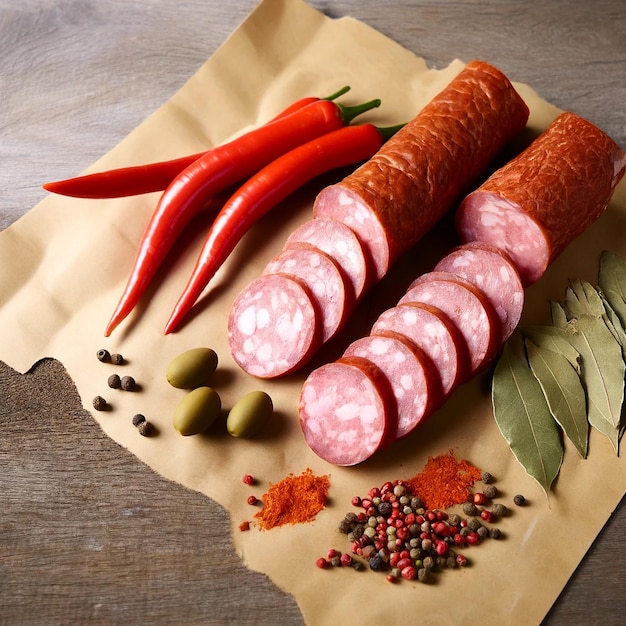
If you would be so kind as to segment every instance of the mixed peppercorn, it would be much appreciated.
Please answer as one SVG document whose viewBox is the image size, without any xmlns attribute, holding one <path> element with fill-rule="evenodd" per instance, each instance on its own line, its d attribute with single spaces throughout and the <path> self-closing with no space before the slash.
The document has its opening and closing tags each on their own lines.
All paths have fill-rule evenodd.
<svg viewBox="0 0 626 626">
<path fill-rule="evenodd" d="M 484 488 L 472 494 L 468 491 L 468 500 L 461 506 L 465 516 L 444 510 L 426 508 L 421 498 L 413 493 L 405 481 L 397 480 L 372 488 L 366 497 L 354 497 L 351 504 L 361 510 L 348 512 L 339 522 L 338 530 L 346 535 L 351 544 L 350 553 L 343 553 L 331 547 L 326 556 L 317 559 L 316 565 L 321 568 L 345 566 L 361 569 L 367 564 L 371 570 L 384 573 L 391 583 L 402 579 L 429 582 L 436 573 L 445 569 L 465 567 L 469 559 L 460 551 L 489 539 L 498 539 L 504 536 L 499 528 L 491 525 L 510 513 L 507 505 L 492 501 L 499 495 L 490 475 L 483 475 Z"/>
</svg>

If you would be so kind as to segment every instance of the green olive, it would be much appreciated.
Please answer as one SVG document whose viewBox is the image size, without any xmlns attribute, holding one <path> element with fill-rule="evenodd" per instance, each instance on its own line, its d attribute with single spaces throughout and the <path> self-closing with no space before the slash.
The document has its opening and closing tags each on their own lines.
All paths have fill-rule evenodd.
<svg viewBox="0 0 626 626">
<path fill-rule="evenodd" d="M 221 399 L 217 392 L 213 389 L 209 387 L 198 387 L 187 394 L 179 403 L 174 413 L 173 420 L 174 427 L 181 435 L 188 436 L 198 434 L 207 430 L 214 422 L 220 414 L 221 408 Z"/>
<path fill-rule="evenodd" d="M 166 372 L 166 377 L 169 383 L 176 388 L 187 389 L 194 389 L 201 386 L 207 385 L 211 377 L 217 368 L 218 360 L 216 352 L 209 348 L 195 348 L 183 352 L 172 360 L 167 367 Z"/>
<path fill-rule="evenodd" d="M 269 420 L 273 412 L 273 403 L 269 395 L 262 391 L 252 391 L 247 394 L 237 401 L 230 411 L 227 418 L 227 430 L 232 436 L 239 437 L 251 437 L 257 434 L 261 429 Z"/>
</svg>

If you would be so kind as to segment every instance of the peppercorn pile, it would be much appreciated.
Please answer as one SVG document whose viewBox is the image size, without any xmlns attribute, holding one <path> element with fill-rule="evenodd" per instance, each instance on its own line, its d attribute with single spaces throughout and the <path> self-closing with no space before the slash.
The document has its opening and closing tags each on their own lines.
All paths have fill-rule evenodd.
<svg viewBox="0 0 626 626">
<path fill-rule="evenodd" d="M 354 497 L 351 504 L 362 510 L 349 512 L 339 521 L 338 529 L 351 541 L 351 555 L 331 548 L 325 557 L 320 557 L 315 564 L 319 567 L 349 566 L 362 570 L 366 563 L 372 571 L 385 573 L 388 582 L 397 582 L 403 579 L 424 582 L 432 581 L 435 574 L 444 570 L 467 566 L 469 559 L 459 550 L 477 545 L 488 539 L 499 539 L 503 537 L 501 530 L 492 525 L 511 512 L 505 504 L 493 501 L 499 494 L 491 475 L 483 471 L 480 475 L 484 485 L 483 491 L 467 492 L 463 506 L 464 517 L 454 512 L 426 507 L 423 499 L 414 492 L 408 481 L 397 480 L 369 490 L 367 497 Z M 515 503 L 522 504 L 521 496 L 516 496 Z"/>
</svg>

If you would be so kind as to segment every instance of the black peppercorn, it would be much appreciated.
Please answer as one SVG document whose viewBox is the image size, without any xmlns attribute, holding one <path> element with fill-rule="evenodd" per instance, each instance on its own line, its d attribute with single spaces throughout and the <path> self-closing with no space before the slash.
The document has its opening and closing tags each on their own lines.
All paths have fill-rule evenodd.
<svg viewBox="0 0 626 626">
<path fill-rule="evenodd" d="M 498 517 L 502 517 L 508 514 L 508 509 L 505 504 L 499 503 L 497 503 L 492 506 L 492 513 Z"/>
<path fill-rule="evenodd" d="M 379 554 L 376 554 L 369 559 L 369 567 L 374 571 L 383 571 L 387 569 L 387 564 L 384 560 Z"/>
<path fill-rule="evenodd" d="M 97 351 L 97 357 L 99 361 L 104 362 L 108 362 L 111 360 L 111 356 L 108 350 L 104 349 L 101 349 Z"/>
<path fill-rule="evenodd" d="M 502 534 L 500 529 L 496 527 L 493 527 L 489 529 L 489 537 L 494 539 L 498 539 L 501 538 Z"/>
<path fill-rule="evenodd" d="M 524 505 L 526 501 L 524 496 L 520 494 L 519 494 L 514 497 L 514 503 L 518 506 L 522 506 Z"/>
<path fill-rule="evenodd" d="M 494 478 L 489 472 L 485 471 L 483 473 L 482 471 L 481 479 L 484 484 L 490 484 L 494 482 Z"/>
<path fill-rule="evenodd" d="M 110 356 L 110 358 L 111 362 L 116 365 L 120 365 L 123 364 L 124 360 L 123 356 L 119 353 L 115 353 Z"/>
<path fill-rule="evenodd" d="M 115 389 L 119 389 L 121 386 L 121 380 L 118 374 L 112 374 L 108 379 L 108 386 L 111 388 Z"/>
<path fill-rule="evenodd" d="M 131 376 L 125 376 L 121 378 L 121 386 L 123 390 L 128 391 L 132 391 L 135 389 L 136 385 L 134 378 Z"/>
<path fill-rule="evenodd" d="M 498 494 L 498 490 L 496 486 L 491 484 L 487 484 L 483 490 L 484 495 L 490 500 L 495 498 Z"/>
<path fill-rule="evenodd" d="M 102 411 L 106 409 L 107 408 L 107 404 L 106 400 L 102 397 L 98 395 L 94 397 L 92 403 L 94 408 L 98 411 Z"/>
<path fill-rule="evenodd" d="M 138 423 L 137 429 L 139 433 L 143 436 L 147 437 L 152 435 L 153 433 L 153 428 L 151 423 L 145 420 L 144 421 L 139 424 Z"/>
<path fill-rule="evenodd" d="M 379 505 L 378 506 L 378 511 L 381 515 L 386 516 L 390 514 L 392 510 L 392 506 L 390 502 L 385 501 L 381 501 Z"/>
<path fill-rule="evenodd" d="M 136 427 L 140 424 L 146 421 L 146 419 L 144 415 L 140 414 L 137 414 L 133 416 L 132 421 L 133 425 Z"/>
</svg>

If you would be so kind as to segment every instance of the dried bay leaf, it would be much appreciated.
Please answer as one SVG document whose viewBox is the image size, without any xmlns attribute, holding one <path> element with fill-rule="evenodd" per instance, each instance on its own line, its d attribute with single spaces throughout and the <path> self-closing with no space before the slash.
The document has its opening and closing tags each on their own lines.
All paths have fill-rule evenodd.
<svg viewBox="0 0 626 626">
<path fill-rule="evenodd" d="M 601 298 L 595 287 L 588 282 L 580 279 L 571 279 L 570 286 L 566 291 L 566 297 L 564 305 L 567 311 L 568 319 L 579 317 L 585 315 L 601 316 L 605 314 L 604 306 Z"/>
<path fill-rule="evenodd" d="M 551 300 L 550 303 L 551 312 L 551 316 L 552 322 L 554 327 L 563 329 L 567 327 L 568 321 L 567 315 L 564 307 L 561 303 Z"/>
<path fill-rule="evenodd" d="M 529 364 L 542 389 L 552 415 L 581 456 L 585 458 L 587 454 L 588 444 L 589 424 L 587 419 L 586 394 L 579 376 L 577 372 L 567 358 L 560 353 L 536 345 L 530 341 L 526 341 L 526 346 Z"/>
<path fill-rule="evenodd" d="M 604 296 L 618 316 L 621 321 L 622 327 L 626 327 L 626 262 L 616 254 L 605 249 L 600 256 L 600 266 L 598 279 L 599 287 Z"/>
<path fill-rule="evenodd" d="M 622 356 L 626 361 L 626 331 L 623 326 L 620 318 L 615 310 L 607 300 L 605 299 L 604 294 L 601 294 L 604 304 L 606 312 L 606 317 L 605 321 L 610 331 L 622 349 Z"/>
<path fill-rule="evenodd" d="M 624 396 L 624 384 L 626 368 L 620 346 L 611 333 L 603 319 L 589 315 L 583 315 L 570 322 L 575 331 L 569 339 L 581 356 L 581 377 L 588 397 L 588 417 L 590 424 L 609 437 L 617 452 L 618 448 L 621 413 Z"/>
<path fill-rule="evenodd" d="M 580 356 L 569 340 L 569 334 L 572 332 L 564 328 L 549 326 L 530 326 L 521 329 L 523 336 L 530 340 L 537 346 L 563 355 L 577 372 L 580 373 Z"/>
<path fill-rule="evenodd" d="M 503 352 L 495 368 L 492 389 L 492 403 L 495 420 L 502 434 L 508 443 L 514 455 L 530 476 L 536 480 L 547 494 L 561 467 L 563 451 L 558 429 L 540 385 L 527 363 L 515 354 L 514 349 L 510 341 L 505 344 Z"/>
</svg>

